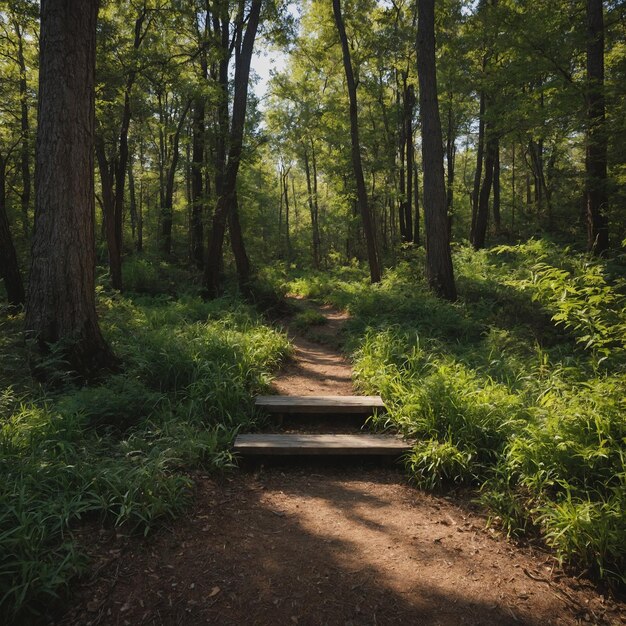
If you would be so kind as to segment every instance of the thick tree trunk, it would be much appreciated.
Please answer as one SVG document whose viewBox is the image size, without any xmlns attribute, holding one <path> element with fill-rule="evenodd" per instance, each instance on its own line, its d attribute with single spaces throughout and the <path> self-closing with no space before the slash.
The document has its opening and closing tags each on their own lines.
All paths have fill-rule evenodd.
<svg viewBox="0 0 626 626">
<path fill-rule="evenodd" d="M 450 247 L 446 203 L 442 138 L 438 104 L 435 56 L 434 11 L 434 0 L 418 0 L 418 20 L 417 47 L 420 106 L 422 125 L 422 152 L 424 172 L 424 193 L 423 197 L 426 238 L 426 275 L 432 289 L 439 295 L 450 300 L 456 300 L 456 293 Z"/>
<path fill-rule="evenodd" d="M 587 134 L 586 157 L 586 194 L 588 249 L 598 256 L 609 248 L 608 220 L 607 216 L 608 196 L 606 187 L 607 175 L 607 140 L 605 118 L 604 75 L 604 33 L 603 4 L 602 0 L 587 0 Z"/>
<path fill-rule="evenodd" d="M 26 311 L 26 329 L 42 350 L 46 351 L 50 343 L 60 342 L 70 366 L 87 378 L 113 363 L 113 357 L 100 332 L 95 307 L 94 165 L 94 92 L 96 24 L 98 0 L 42 0 L 39 81 L 39 122 L 37 142 L 35 231 L 32 250 L 32 261 Z"/>
<path fill-rule="evenodd" d="M 10 230 L 6 208 L 6 159 L 0 156 L 0 277 L 4 280 L 4 284 L 8 299 L 9 305 L 16 307 L 21 305 L 25 302 L 25 297 L 23 284 L 16 253 Z"/>
<path fill-rule="evenodd" d="M 222 188 L 217 190 L 218 198 L 213 218 L 203 282 L 207 297 L 216 297 L 220 290 L 220 267 L 222 256 L 225 231 L 229 215 L 236 202 L 236 185 L 242 150 L 250 67 L 254 44 L 259 21 L 262 0 L 252 0 L 246 27 L 240 49 L 236 50 L 233 106 L 228 157 Z"/>
<path fill-rule="evenodd" d="M 381 273 L 376 246 L 374 225 L 368 203 L 361 159 L 358 123 L 357 88 L 353 72 L 348 41 L 343 20 L 341 13 L 340 0 L 333 0 L 333 9 L 336 23 L 342 47 L 343 59 L 350 104 L 351 146 L 353 167 L 357 191 L 357 201 L 362 220 L 366 241 L 371 282 L 375 283 L 381 281 Z"/>
</svg>

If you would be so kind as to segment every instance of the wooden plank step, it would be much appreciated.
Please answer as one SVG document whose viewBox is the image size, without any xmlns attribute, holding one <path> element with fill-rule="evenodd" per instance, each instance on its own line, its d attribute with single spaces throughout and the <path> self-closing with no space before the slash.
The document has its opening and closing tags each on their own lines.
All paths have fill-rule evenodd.
<svg viewBox="0 0 626 626">
<path fill-rule="evenodd" d="M 380 396 L 286 396 L 276 395 L 274 396 L 257 396 L 255 403 L 257 407 L 262 408 L 271 413 L 315 413 L 319 414 L 340 413 L 353 413 L 362 414 L 384 409 L 384 404 Z"/>
<path fill-rule="evenodd" d="M 291 455 L 296 456 L 319 455 L 363 455 L 398 456 L 411 449 L 411 444 L 393 435 L 357 434 L 299 434 L 243 434 L 236 437 L 234 445 L 234 451 L 243 455 Z"/>
</svg>

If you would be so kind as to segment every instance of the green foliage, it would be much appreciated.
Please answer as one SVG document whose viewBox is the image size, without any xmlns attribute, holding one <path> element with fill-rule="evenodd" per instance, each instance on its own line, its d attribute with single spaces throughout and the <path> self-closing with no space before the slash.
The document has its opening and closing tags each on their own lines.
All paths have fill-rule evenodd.
<svg viewBox="0 0 626 626">
<path fill-rule="evenodd" d="M 288 349 L 285 337 L 264 325 L 251 309 L 230 298 L 209 302 L 188 294 L 179 298 L 141 296 L 134 300 L 100 291 L 98 304 L 105 333 L 122 360 L 124 371 L 91 387 L 75 388 L 70 381 L 59 381 L 53 393 L 40 388 L 17 369 L 2 374 L 6 389 L 0 394 L 0 588 L 0 614 L 13 621 L 26 620 L 50 608 L 86 564 L 84 552 L 73 533 L 82 524 L 92 521 L 146 534 L 158 524 L 177 515 L 189 502 L 191 482 L 187 471 L 199 467 L 219 471 L 234 465 L 229 446 L 239 427 L 255 419 L 251 396 L 266 388 L 272 372 Z M 3 336 L 0 348 L 1 362 L 18 362 L 20 343 Z M 11 327 L 11 318 L 2 322 Z"/>
<path fill-rule="evenodd" d="M 294 327 L 302 331 L 306 330 L 312 326 L 318 326 L 326 324 L 328 321 L 324 315 L 318 311 L 313 309 L 307 309 L 296 314 L 293 319 L 292 323 Z"/>
<path fill-rule="evenodd" d="M 389 412 L 372 420 L 377 427 L 397 429 L 416 442 L 406 461 L 411 478 L 423 488 L 437 489 L 455 484 L 480 485 L 480 499 L 511 536 L 537 531 L 564 562 L 574 563 L 609 581 L 623 583 L 626 566 L 626 382 L 623 267 L 621 257 L 598 261 L 538 239 L 525 243 L 476 252 L 467 247 L 456 247 L 453 253 L 460 298 L 453 304 L 433 298 L 418 271 L 422 254 L 407 250 L 407 261 L 388 271 L 381 285 L 370 286 L 356 267 L 332 273 L 331 277 L 298 276 L 285 288 L 345 307 L 353 314 L 350 329 L 356 384 L 365 392 L 382 394 Z"/>
</svg>

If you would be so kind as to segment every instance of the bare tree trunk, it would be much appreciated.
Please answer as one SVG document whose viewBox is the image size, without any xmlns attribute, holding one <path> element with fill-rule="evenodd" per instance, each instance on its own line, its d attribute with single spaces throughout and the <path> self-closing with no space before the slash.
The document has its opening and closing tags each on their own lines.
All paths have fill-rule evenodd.
<svg viewBox="0 0 626 626">
<path fill-rule="evenodd" d="M 606 187 L 607 173 L 607 141 L 605 117 L 604 78 L 604 33 L 603 4 L 602 0 L 587 0 L 587 128 L 586 165 L 586 191 L 588 250 L 599 256 L 609 248 L 608 220 L 607 216 L 608 196 Z"/>
<path fill-rule="evenodd" d="M 113 363 L 113 357 L 100 332 L 95 305 L 94 167 L 94 102 L 96 21 L 98 8 L 98 0 L 42 0 L 39 81 L 39 120 L 36 161 L 36 205 L 32 260 L 26 310 L 26 328 L 43 352 L 48 350 L 48 344 L 62 341 L 65 355 L 71 367 L 88 378 Z"/>
<path fill-rule="evenodd" d="M 240 288 L 245 292 L 247 290 L 251 275 L 251 265 L 246 250 L 239 218 L 238 197 L 236 191 L 235 194 L 232 209 L 229 215 L 229 227 L 231 246 L 235 260 Z"/>
<path fill-rule="evenodd" d="M 432 289 L 440 296 L 450 300 L 456 300 L 456 290 L 451 256 L 446 205 L 442 138 L 438 104 L 435 55 L 434 12 L 434 0 L 418 0 L 418 21 L 417 46 L 420 109 L 422 122 L 422 156 L 424 171 L 424 214 L 426 234 L 426 275 Z"/>
<path fill-rule="evenodd" d="M 15 249 L 10 231 L 6 207 L 6 158 L 0 156 L 0 276 L 4 282 L 9 304 L 15 307 L 22 305 L 25 300 L 24 288 Z"/>
<path fill-rule="evenodd" d="M 197 97 L 194 107 L 193 124 L 191 180 L 191 199 L 192 203 L 191 216 L 191 260 L 201 270 L 204 262 L 204 239 L 203 216 L 205 199 L 203 193 L 203 172 L 205 149 L 205 102 L 202 96 Z"/>
<path fill-rule="evenodd" d="M 191 102 L 188 100 L 183 110 L 173 137 L 172 146 L 172 154 L 169 168 L 167 173 L 163 209 L 162 234 L 161 243 L 161 250 L 164 255 L 170 255 L 172 246 L 173 205 L 175 178 L 179 157 L 179 147 L 180 137 Z"/>
<path fill-rule="evenodd" d="M 414 197 L 415 211 L 414 230 L 413 242 L 418 246 L 420 242 L 420 226 L 419 203 L 419 176 L 417 164 L 414 164 Z"/>
<path fill-rule="evenodd" d="M 483 157 L 484 151 L 485 117 L 486 99 L 484 91 L 482 89 L 480 94 L 479 117 L 479 131 L 477 147 L 476 167 L 472 197 L 472 215 L 470 235 L 470 242 L 473 242 L 475 237 L 476 222 L 478 211 L 480 188 L 482 177 Z M 486 67 L 487 61 L 486 55 L 483 60 L 483 69 Z"/>
<path fill-rule="evenodd" d="M 333 0 L 333 9 L 336 23 L 342 47 L 343 60 L 350 103 L 351 140 L 352 160 L 357 191 L 357 199 L 365 234 L 371 281 L 375 283 L 381 281 L 381 273 L 376 246 L 374 226 L 368 203 L 361 159 L 358 123 L 357 88 L 351 63 L 349 46 L 341 12 L 340 0 Z"/>
<path fill-rule="evenodd" d="M 500 174 L 500 143 L 498 138 L 494 138 L 494 145 L 493 186 L 493 208 L 494 224 L 496 233 L 500 235 L 501 229 L 501 213 L 500 209 L 501 203 Z"/>
<path fill-rule="evenodd" d="M 452 94 L 450 94 L 448 100 L 447 122 L 446 143 L 447 186 L 447 207 L 448 215 L 451 216 L 453 209 L 454 172 L 456 148 L 455 142 L 456 136 L 452 104 Z"/>
<path fill-rule="evenodd" d="M 17 59 L 20 75 L 19 83 L 20 105 L 21 145 L 20 164 L 22 179 L 22 191 L 20 196 L 22 215 L 22 224 L 25 237 L 30 236 L 31 228 L 29 214 L 30 207 L 31 187 L 30 158 L 30 131 L 28 101 L 28 88 L 26 76 L 27 72 L 23 49 L 23 34 L 19 25 L 16 20 L 13 24 L 14 30 L 17 40 Z"/>
<path fill-rule="evenodd" d="M 496 145 L 496 138 L 490 135 L 490 130 L 487 128 L 487 141 L 485 163 L 485 176 L 480 191 L 478 209 L 475 226 L 474 238 L 472 244 L 476 251 L 485 247 L 486 236 L 489 213 L 489 200 L 491 193 L 493 182 L 494 169 Z"/>
<path fill-rule="evenodd" d="M 131 227 L 133 243 L 136 242 L 137 220 L 137 207 L 136 188 L 132 162 L 129 162 L 128 169 L 129 190 L 130 200 L 129 212 L 130 212 Z"/>
<path fill-rule="evenodd" d="M 317 206 L 314 201 L 311 180 L 311 174 L 309 160 L 308 150 L 305 146 L 304 153 L 304 162 L 307 187 L 308 201 L 312 227 L 312 245 L 313 263 L 315 268 L 319 270 L 320 262 L 320 247 L 319 230 Z"/>
<path fill-rule="evenodd" d="M 413 85 L 409 85 L 406 90 L 405 97 L 405 111 L 404 120 L 406 143 L 406 195 L 405 222 L 407 237 L 407 241 L 412 242 L 414 239 L 412 210 L 413 197 L 413 166 L 414 160 L 413 129 L 412 125 L 413 117 L 413 110 L 415 103 L 415 95 Z"/>
</svg>

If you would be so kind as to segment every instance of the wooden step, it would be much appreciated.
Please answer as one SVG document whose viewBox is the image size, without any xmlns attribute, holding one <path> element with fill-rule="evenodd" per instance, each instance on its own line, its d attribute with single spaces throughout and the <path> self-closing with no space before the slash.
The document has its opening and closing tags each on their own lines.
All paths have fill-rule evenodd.
<svg viewBox="0 0 626 626">
<path fill-rule="evenodd" d="M 410 450 L 411 444 L 393 435 L 357 434 L 302 434 L 243 434 L 237 436 L 234 445 L 234 451 L 244 456 L 259 455 L 290 455 L 294 456 L 323 455 L 361 455 L 398 456 Z"/>
<path fill-rule="evenodd" d="M 257 396 L 255 402 L 256 406 L 269 412 L 282 414 L 295 413 L 336 414 L 340 413 L 369 414 L 375 411 L 384 409 L 384 404 L 380 396 L 286 396 L 276 395 L 274 396 Z"/>
</svg>

